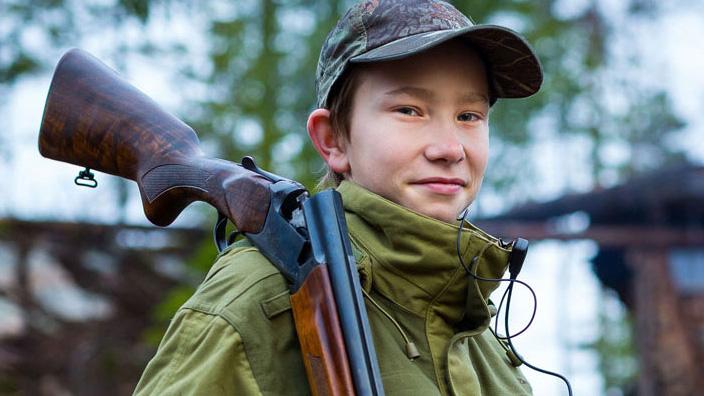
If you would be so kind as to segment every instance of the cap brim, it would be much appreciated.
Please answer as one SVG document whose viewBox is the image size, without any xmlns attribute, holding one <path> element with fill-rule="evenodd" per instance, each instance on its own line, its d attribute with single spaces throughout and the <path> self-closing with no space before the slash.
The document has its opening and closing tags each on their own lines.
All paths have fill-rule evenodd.
<svg viewBox="0 0 704 396">
<path fill-rule="evenodd" d="M 455 38 L 463 38 L 477 50 L 487 64 L 488 74 L 496 98 L 520 98 L 530 96 L 538 91 L 542 83 L 543 78 L 542 67 L 539 60 L 530 46 L 519 34 L 505 27 L 490 25 L 478 25 L 459 29 L 434 31 L 408 36 L 386 44 L 350 59 L 350 63 L 366 63 L 401 59 L 427 50 Z"/>
</svg>

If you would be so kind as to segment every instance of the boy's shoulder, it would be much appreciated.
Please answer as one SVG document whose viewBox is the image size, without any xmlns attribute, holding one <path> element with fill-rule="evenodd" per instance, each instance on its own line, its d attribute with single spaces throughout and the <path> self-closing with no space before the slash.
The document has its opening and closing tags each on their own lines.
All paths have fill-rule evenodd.
<svg viewBox="0 0 704 396">
<path fill-rule="evenodd" d="M 256 382 L 257 393 L 253 389 L 244 393 L 272 395 L 288 394 L 297 395 L 308 395 L 308 390 L 305 373 L 290 306 L 290 296 L 288 287 L 282 275 L 258 250 L 245 241 L 237 243 L 220 254 L 203 281 L 191 298 L 179 310 L 163 341 L 157 356 L 161 356 L 153 366 L 156 371 L 164 362 L 173 360 L 167 349 L 169 345 L 189 356 L 188 363 L 180 364 L 188 369 L 194 368 L 203 373 L 201 380 L 212 380 L 216 383 L 231 384 L 234 378 L 246 377 Z M 223 331 L 223 321 L 236 333 Z"/>
<path fill-rule="evenodd" d="M 278 270 L 254 247 L 245 240 L 233 245 L 220 254 L 203 281 L 191 298 L 181 307 L 212 315 L 220 316 L 236 328 L 238 323 L 242 323 L 251 320 L 253 315 L 263 314 L 264 317 L 269 318 L 290 308 L 289 291 L 284 278 Z"/>
</svg>

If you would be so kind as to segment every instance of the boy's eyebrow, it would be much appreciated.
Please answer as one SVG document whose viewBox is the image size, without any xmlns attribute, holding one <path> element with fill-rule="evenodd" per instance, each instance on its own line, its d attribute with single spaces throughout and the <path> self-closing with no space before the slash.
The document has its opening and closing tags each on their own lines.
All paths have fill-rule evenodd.
<svg viewBox="0 0 704 396">
<path fill-rule="evenodd" d="M 391 90 L 385 93 L 385 96 L 397 96 L 403 94 L 416 97 L 430 101 L 436 99 L 436 93 L 430 90 L 424 88 L 411 86 L 404 86 L 399 88 Z M 468 92 L 462 96 L 459 100 L 460 103 L 467 103 L 484 102 L 489 103 L 489 99 L 488 95 L 475 92 Z"/>
<path fill-rule="evenodd" d="M 462 96 L 460 100 L 460 103 L 467 103 L 484 102 L 488 105 L 490 101 L 488 95 L 475 92 L 471 92 Z"/>
<path fill-rule="evenodd" d="M 435 93 L 430 90 L 418 87 L 408 86 L 404 86 L 387 92 L 386 91 L 385 96 L 396 96 L 404 94 L 422 99 L 425 99 L 430 101 L 434 100 L 436 96 Z"/>
</svg>

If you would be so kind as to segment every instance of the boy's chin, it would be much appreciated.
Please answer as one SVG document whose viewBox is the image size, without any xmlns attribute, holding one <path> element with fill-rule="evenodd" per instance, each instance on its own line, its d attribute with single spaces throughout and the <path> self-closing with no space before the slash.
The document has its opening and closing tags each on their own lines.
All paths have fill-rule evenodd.
<svg viewBox="0 0 704 396">
<path fill-rule="evenodd" d="M 465 193 L 450 196 L 446 195 L 430 194 L 424 189 L 415 188 L 411 190 L 412 194 L 408 194 L 405 202 L 401 202 L 402 205 L 416 212 L 443 222 L 453 224 L 457 224 L 459 216 L 471 202 L 473 200 Z"/>
</svg>

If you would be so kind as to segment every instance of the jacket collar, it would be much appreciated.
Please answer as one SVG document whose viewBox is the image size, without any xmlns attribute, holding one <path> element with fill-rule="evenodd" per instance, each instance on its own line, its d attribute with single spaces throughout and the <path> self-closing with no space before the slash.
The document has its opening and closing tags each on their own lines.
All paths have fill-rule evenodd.
<svg viewBox="0 0 704 396">
<path fill-rule="evenodd" d="M 410 311 L 427 319 L 437 317 L 441 320 L 441 327 L 461 327 L 479 329 L 488 326 L 490 315 L 486 302 L 491 292 L 497 288 L 497 282 L 478 281 L 468 275 L 458 259 L 456 244 L 458 225 L 446 223 L 417 213 L 383 198 L 349 181 L 343 181 L 338 189 L 342 196 L 352 242 L 370 256 L 371 268 L 365 279 L 365 288 L 372 287 L 386 298 Z M 460 244 L 465 263 L 471 267 L 473 257 L 479 257 L 476 270 L 477 275 L 487 278 L 500 278 L 505 272 L 510 251 L 499 241 L 470 224 L 463 230 Z"/>
</svg>

